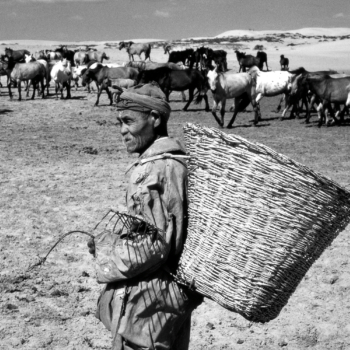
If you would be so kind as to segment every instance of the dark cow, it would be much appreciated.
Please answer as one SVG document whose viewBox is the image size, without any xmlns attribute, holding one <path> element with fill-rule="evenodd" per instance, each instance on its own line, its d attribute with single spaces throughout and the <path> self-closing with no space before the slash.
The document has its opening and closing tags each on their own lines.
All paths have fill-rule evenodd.
<svg viewBox="0 0 350 350">
<path fill-rule="evenodd" d="M 285 57 L 283 56 L 285 55 L 281 55 L 280 58 L 280 62 L 281 70 L 289 70 L 289 59 Z"/>
<path fill-rule="evenodd" d="M 264 62 L 266 66 L 266 70 L 268 71 L 267 55 L 264 51 L 258 51 L 256 55 L 256 56 L 259 60 L 259 66 L 258 66 L 260 70 L 263 70 Z"/>
</svg>

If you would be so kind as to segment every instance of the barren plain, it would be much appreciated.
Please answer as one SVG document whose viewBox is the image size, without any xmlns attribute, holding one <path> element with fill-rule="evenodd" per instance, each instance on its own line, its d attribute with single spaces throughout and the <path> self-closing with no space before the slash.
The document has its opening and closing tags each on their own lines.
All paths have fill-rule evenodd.
<svg viewBox="0 0 350 350">
<path fill-rule="evenodd" d="M 46 252 L 62 233 L 76 229 L 90 231 L 110 208 L 123 208 L 126 185 L 125 169 L 133 159 L 125 152 L 119 133 L 115 106 L 110 106 L 105 92 L 101 97 L 99 107 L 93 107 L 97 94 L 88 94 L 81 86 L 72 92 L 72 100 L 56 100 L 52 85 L 50 95 L 44 99 L 39 98 L 18 102 L 15 89 L 14 101 L 10 101 L 6 89 L 1 88 L 0 125 L 1 192 L 0 203 L 0 349 L 65 349 L 69 350 L 110 349 L 110 334 L 94 316 L 97 298 L 102 287 L 95 281 L 93 260 L 86 247 L 86 237 L 77 235 L 71 236 L 55 249 L 43 266 L 28 273 L 26 268 Z M 349 242 L 350 225 L 334 241 L 309 271 L 277 319 L 265 324 L 253 323 L 207 299 L 195 312 L 192 319 L 191 350 L 237 349 L 242 350 L 300 350 L 304 349 L 325 350 L 350 350 L 350 283 Z M 262 120 L 257 127 L 252 127 L 253 114 L 251 107 L 238 115 L 233 129 L 226 131 L 266 145 L 300 162 L 345 186 L 350 187 L 350 118 L 346 116 L 344 125 L 318 128 L 315 114 L 308 125 L 301 119 L 278 120 L 280 116 L 275 110 L 280 97 L 266 98 L 261 101 Z M 344 37 L 344 32 L 331 34 L 305 33 L 301 35 L 277 33 L 272 41 L 262 32 L 230 42 L 226 37 L 217 43 L 209 43 L 210 47 L 228 50 L 228 68 L 239 71 L 234 49 L 238 48 L 255 55 L 255 45 L 263 45 L 268 55 L 269 69 L 279 70 L 279 56 L 283 54 L 290 59 L 290 70 L 302 66 L 311 71 L 316 70 L 335 69 L 341 72 L 350 72 L 350 37 Z M 204 105 L 191 105 L 188 112 L 182 112 L 183 103 L 179 93 L 172 93 L 171 98 L 172 115 L 169 122 L 169 135 L 183 139 L 183 127 L 187 121 L 213 127 L 218 127 L 210 112 L 204 112 Z M 56 47 L 58 43 L 4 41 L 1 47 L 26 48 L 30 51 Z M 128 59 L 125 51 L 119 51 L 113 43 L 98 42 L 95 47 L 106 52 L 112 62 L 124 62 Z M 165 62 L 167 58 L 161 47 L 154 47 L 151 54 L 152 61 Z M 199 44 L 190 40 L 177 43 L 178 47 Z M 232 113 L 227 112 L 226 125 Z M 212 95 L 208 92 L 210 104 Z"/>
</svg>

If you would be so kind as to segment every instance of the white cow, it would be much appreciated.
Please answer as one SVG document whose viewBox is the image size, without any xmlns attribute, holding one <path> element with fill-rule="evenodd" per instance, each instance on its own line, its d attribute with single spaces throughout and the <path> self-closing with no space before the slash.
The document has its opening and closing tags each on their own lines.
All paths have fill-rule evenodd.
<svg viewBox="0 0 350 350">
<path fill-rule="evenodd" d="M 50 73 L 51 79 L 55 82 L 56 98 L 58 98 L 58 89 L 60 89 L 61 93 L 61 99 L 63 99 L 63 90 L 65 86 L 67 88 L 67 92 L 66 99 L 72 98 L 71 97 L 70 91 L 71 85 L 71 81 L 73 76 L 72 72 L 71 63 L 66 59 L 62 59 L 62 60 L 57 62 L 52 68 Z"/>
</svg>

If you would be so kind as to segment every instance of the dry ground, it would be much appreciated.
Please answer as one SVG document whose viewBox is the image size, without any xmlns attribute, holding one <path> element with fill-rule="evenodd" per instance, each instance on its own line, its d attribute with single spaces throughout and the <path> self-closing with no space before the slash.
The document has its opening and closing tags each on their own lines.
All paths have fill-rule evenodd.
<svg viewBox="0 0 350 350">
<path fill-rule="evenodd" d="M 106 349 L 110 347 L 110 335 L 94 317 L 96 301 L 102 286 L 95 282 L 93 261 L 86 248 L 86 236 L 71 236 L 56 249 L 42 268 L 25 274 L 26 268 L 35 261 L 38 254 L 42 256 L 62 233 L 75 229 L 91 230 L 108 209 L 123 206 L 126 183 L 124 172 L 132 158 L 126 154 L 120 138 L 115 107 L 109 106 L 106 94 L 102 95 L 99 107 L 93 107 L 97 95 L 87 93 L 81 88 L 72 92 L 73 100 L 61 101 L 51 95 L 45 100 L 9 101 L 6 91 L 2 89 L 0 116 L 1 195 L 0 200 L 0 264 L 1 292 L 0 349 L 65 349 L 69 350 Z M 273 349 L 298 350 L 305 349 L 325 350 L 350 349 L 350 268 L 348 256 L 350 227 L 347 227 L 310 270 L 278 318 L 266 324 L 252 324 L 237 314 L 228 311 L 207 299 L 194 313 L 190 350 L 211 349 L 238 349 L 242 350 Z M 350 133 L 349 116 L 345 126 L 317 128 L 315 121 L 306 126 L 303 119 L 279 121 L 279 114 L 274 112 L 279 98 L 271 98 L 261 101 L 262 121 L 257 127 L 252 127 L 253 114 L 250 109 L 238 115 L 234 129 L 227 131 L 264 144 L 304 164 L 344 185 L 349 186 L 350 159 L 349 155 Z M 210 113 L 205 113 L 202 106 L 191 105 L 188 112 L 181 112 L 180 94 L 174 93 L 171 97 L 172 115 L 169 124 L 170 135 L 183 139 L 182 128 L 186 122 L 196 122 L 207 126 L 218 127 Z M 109 50 L 117 61 L 125 60 L 125 53 Z M 159 49 L 154 59 L 165 60 Z M 228 67 L 238 68 L 233 58 Z M 278 62 L 273 62 L 272 68 L 278 69 Z M 226 124 L 231 114 L 227 113 Z"/>
</svg>

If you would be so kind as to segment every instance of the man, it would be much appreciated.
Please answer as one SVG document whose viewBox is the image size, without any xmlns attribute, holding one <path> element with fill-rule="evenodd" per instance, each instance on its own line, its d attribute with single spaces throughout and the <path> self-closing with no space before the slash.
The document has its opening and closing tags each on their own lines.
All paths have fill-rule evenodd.
<svg viewBox="0 0 350 350">
<path fill-rule="evenodd" d="M 177 140 L 168 137 L 167 124 L 171 109 L 159 87 L 153 84 L 146 84 L 121 92 L 117 104 L 123 140 L 129 153 L 137 153 L 141 156 L 130 168 L 131 173 L 126 198 L 126 202 L 129 214 L 140 217 L 162 230 L 163 236 L 157 243 L 157 251 L 150 245 L 146 234 L 140 241 L 134 242 L 126 237 L 121 237 L 122 244 L 116 245 L 116 261 L 118 281 L 107 284 L 99 299 L 97 316 L 112 333 L 114 350 L 149 349 L 161 349 L 184 350 L 188 349 L 192 311 L 201 303 L 202 297 L 177 284 L 172 276 L 176 269 L 186 235 L 187 221 L 187 170 L 184 161 L 185 150 Z M 90 252 L 94 253 L 95 246 L 90 242 Z"/>
</svg>

